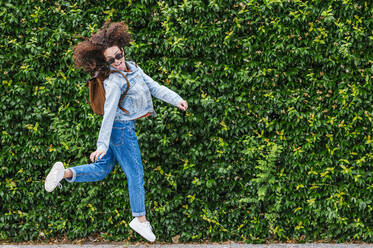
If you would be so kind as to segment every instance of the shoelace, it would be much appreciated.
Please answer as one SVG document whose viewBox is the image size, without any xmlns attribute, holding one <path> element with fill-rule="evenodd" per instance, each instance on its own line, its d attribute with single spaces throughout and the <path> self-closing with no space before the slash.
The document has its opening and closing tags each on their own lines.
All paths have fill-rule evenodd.
<svg viewBox="0 0 373 248">
<path fill-rule="evenodd" d="M 55 170 L 51 173 L 52 178 L 55 180 L 57 179 L 58 172 L 59 171 Z"/>
<path fill-rule="evenodd" d="M 146 226 L 152 231 L 152 226 L 151 228 L 150 222 L 146 222 Z"/>
<path fill-rule="evenodd" d="M 57 170 L 56 170 L 52 172 L 53 174 L 52 175 L 54 180 L 56 181 L 57 180 L 58 172 Z M 58 183 L 57 186 L 61 189 L 62 188 L 62 184 L 60 183 Z"/>
</svg>

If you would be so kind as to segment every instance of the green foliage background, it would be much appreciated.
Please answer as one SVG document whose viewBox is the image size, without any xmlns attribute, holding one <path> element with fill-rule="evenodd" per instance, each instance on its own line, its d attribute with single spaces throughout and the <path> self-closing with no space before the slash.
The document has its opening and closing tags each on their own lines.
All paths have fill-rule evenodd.
<svg viewBox="0 0 373 248">
<path fill-rule="evenodd" d="M 44 180 L 54 162 L 63 161 L 67 167 L 89 163 L 89 153 L 94 152 L 102 116 L 94 116 L 87 103 L 88 90 L 85 85 L 88 75 L 73 67 L 72 46 L 99 29 L 106 20 L 126 21 L 135 40 L 126 50 L 129 59 L 136 61 L 149 76 L 180 94 L 190 104 L 187 113 L 158 100 L 153 100 L 158 116 L 137 121 L 137 130 L 145 172 L 147 215 L 159 240 L 171 242 L 173 237 L 182 242 L 207 240 L 216 241 L 231 240 L 262 243 L 267 240 L 298 241 L 334 240 L 341 242 L 356 240 L 373 242 L 373 211 L 372 126 L 373 117 L 372 62 L 372 2 L 346 0 L 310 1 L 290 0 L 236 1 L 220 0 L 150 1 L 107 1 L 17 1 L 3 0 L 0 4 L 0 97 L 1 148 L 0 159 L 0 240 L 22 241 L 61 238 L 74 239 L 93 236 L 108 240 L 143 240 L 127 226 L 131 218 L 126 179 L 119 166 L 102 182 L 63 184 L 63 188 L 48 194 L 44 189 Z"/>
</svg>

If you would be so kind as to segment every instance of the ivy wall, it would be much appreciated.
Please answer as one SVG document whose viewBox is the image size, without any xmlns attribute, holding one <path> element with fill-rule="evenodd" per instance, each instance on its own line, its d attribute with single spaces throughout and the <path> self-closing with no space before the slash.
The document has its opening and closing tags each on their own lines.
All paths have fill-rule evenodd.
<svg viewBox="0 0 373 248">
<path fill-rule="evenodd" d="M 373 7 L 371 1 L 333 0 L 324 1 L 278 0 L 247 0 L 121 1 L 117 0 L 87 1 L 26 1 L 4 0 L 0 2 L 0 117 L 1 137 L 0 160 L 0 241 L 13 241 L 92 238 L 100 240 L 144 240 L 128 227 L 131 217 L 126 177 L 118 164 L 105 180 L 92 183 L 63 183 L 63 188 L 47 193 L 44 189 L 44 180 L 54 162 L 61 161 L 68 167 L 89 163 L 89 154 L 95 150 L 102 117 L 94 115 L 87 103 L 88 93 L 85 83 L 90 76 L 74 68 L 72 57 L 73 46 L 99 29 L 105 20 L 126 21 L 135 41 L 126 49 L 127 59 L 135 61 L 155 80 L 180 94 L 190 104 L 187 113 L 154 98 L 154 105 L 158 116 L 137 121 L 137 131 L 145 173 L 146 205 L 147 215 L 160 242 L 190 242 L 235 240 L 256 243 L 271 241 L 373 241 L 373 151 L 372 25 Z"/>
</svg>

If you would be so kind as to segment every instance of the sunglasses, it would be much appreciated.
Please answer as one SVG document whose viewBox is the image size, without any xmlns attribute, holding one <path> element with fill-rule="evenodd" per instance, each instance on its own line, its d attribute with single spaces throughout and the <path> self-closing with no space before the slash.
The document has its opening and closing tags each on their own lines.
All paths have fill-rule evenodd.
<svg viewBox="0 0 373 248">
<path fill-rule="evenodd" d="M 112 58 L 105 62 L 110 65 L 114 63 L 116 58 L 116 61 L 117 60 L 121 60 L 119 59 L 123 58 L 123 53 L 118 53 L 120 54 L 116 54 L 115 57 L 115 58 Z"/>
</svg>

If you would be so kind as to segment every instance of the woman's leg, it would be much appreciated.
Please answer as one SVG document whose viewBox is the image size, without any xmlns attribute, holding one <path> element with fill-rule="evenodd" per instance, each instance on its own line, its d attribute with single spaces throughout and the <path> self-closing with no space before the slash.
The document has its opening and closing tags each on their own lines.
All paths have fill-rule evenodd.
<svg viewBox="0 0 373 248">
<path fill-rule="evenodd" d="M 110 146 L 105 155 L 100 159 L 93 163 L 81 165 L 79 166 L 71 167 L 65 170 L 64 178 L 69 182 L 87 182 L 100 181 L 104 179 L 110 172 L 117 161 L 116 160 L 113 152 Z"/>
<path fill-rule="evenodd" d="M 51 169 L 48 174 L 45 180 L 44 186 L 46 191 L 51 192 L 58 186 L 62 187 L 60 181 L 65 178 L 69 182 L 84 182 L 99 181 L 104 179 L 109 173 L 112 169 L 116 162 L 113 151 L 109 148 L 106 154 L 100 159 L 94 163 L 77 166 L 65 169 L 62 162 L 56 162 Z"/>
<path fill-rule="evenodd" d="M 121 123 L 115 128 L 114 124 L 112 136 L 114 133 L 118 134 L 113 136 L 117 138 L 112 139 L 110 144 L 114 152 L 116 160 L 118 161 L 125 173 L 128 181 L 129 194 L 132 213 L 135 217 L 129 224 L 130 227 L 142 236 L 149 241 L 154 242 L 156 238 L 153 232 L 150 224 L 145 217 L 145 195 L 143 175 L 144 175 L 140 152 L 135 131 L 135 121 L 127 121 Z"/>
<path fill-rule="evenodd" d="M 135 131 L 135 126 L 134 121 L 126 121 L 119 127 L 113 128 L 112 135 L 116 133 L 115 137 L 122 137 L 119 139 L 111 140 L 111 146 L 114 152 L 116 159 L 125 173 L 128 181 L 128 185 L 131 209 L 132 211 L 132 215 L 138 217 L 141 222 L 146 221 L 145 216 L 146 213 L 145 208 L 145 198 L 144 181 L 143 177 L 144 175 L 140 152 Z"/>
</svg>

